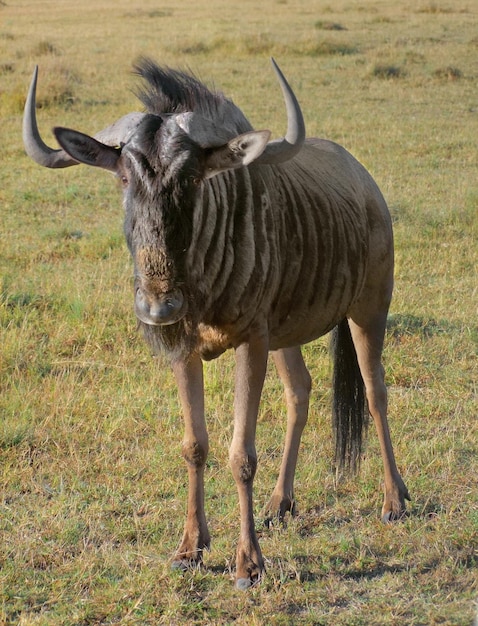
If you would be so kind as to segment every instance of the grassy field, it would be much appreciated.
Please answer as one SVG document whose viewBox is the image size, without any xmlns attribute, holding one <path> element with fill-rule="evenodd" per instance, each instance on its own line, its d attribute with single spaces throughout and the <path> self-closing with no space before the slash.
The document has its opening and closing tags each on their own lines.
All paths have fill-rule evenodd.
<svg viewBox="0 0 478 626">
<path fill-rule="evenodd" d="M 474 0 L 336 0 L 193 1 L 172 2 L 121 0 L 8 0 L 0 3 L 0 99 L 2 147 L 0 205 L 0 624 L 56 626 L 192 624 L 363 625 L 470 625 L 477 610 L 478 521 L 477 282 L 478 250 L 478 8 Z M 45 171 L 25 157 L 20 136 L 22 107 L 34 64 L 40 64 L 39 123 L 44 136 L 53 144 L 50 128 L 57 123 L 93 133 L 138 105 L 133 94 L 132 62 L 143 53 L 171 66 L 190 67 L 203 79 L 215 82 L 242 107 L 256 128 L 269 128 L 275 136 L 283 134 L 285 119 L 280 93 L 268 59 L 276 56 L 301 101 L 309 133 L 341 142 L 370 169 L 387 198 L 394 219 L 397 254 L 396 288 L 389 321 L 385 362 L 390 392 L 390 420 L 398 463 L 412 496 L 409 518 L 391 527 L 379 523 L 382 473 L 377 441 L 373 430 L 359 477 L 336 484 L 331 470 L 330 373 L 326 338 L 304 349 L 314 382 L 312 410 L 302 444 L 296 487 L 299 515 L 284 528 L 261 529 L 261 509 L 268 499 L 278 471 L 285 420 L 282 390 L 272 370 L 266 381 L 258 428 L 259 467 L 255 492 L 257 523 L 268 572 L 262 585 L 245 594 L 234 590 L 232 571 L 238 516 L 234 482 L 228 470 L 232 401 L 232 354 L 206 365 L 207 402 L 211 444 L 206 480 L 208 517 L 214 541 L 203 570 L 183 575 L 170 572 L 168 561 L 182 536 L 187 477 L 180 451 L 182 424 L 174 382 L 165 364 L 152 359 L 137 333 L 132 308 L 132 266 L 123 240 L 120 192 L 108 174 L 79 167 L 64 171 Z"/>
</svg>

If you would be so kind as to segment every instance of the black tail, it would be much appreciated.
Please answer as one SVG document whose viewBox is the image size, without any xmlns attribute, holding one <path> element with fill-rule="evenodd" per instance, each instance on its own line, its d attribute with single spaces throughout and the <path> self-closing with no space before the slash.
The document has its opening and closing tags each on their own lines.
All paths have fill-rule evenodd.
<svg viewBox="0 0 478 626">
<path fill-rule="evenodd" d="M 355 348 L 352 339 L 347 319 L 343 319 L 332 331 L 331 348 L 334 362 L 333 375 L 333 426 L 335 441 L 335 464 L 337 473 L 341 473 L 345 470 L 356 472 L 359 468 L 362 449 L 363 436 L 368 423 L 368 410 L 366 402 L 364 383 L 360 372 Z"/>
</svg>

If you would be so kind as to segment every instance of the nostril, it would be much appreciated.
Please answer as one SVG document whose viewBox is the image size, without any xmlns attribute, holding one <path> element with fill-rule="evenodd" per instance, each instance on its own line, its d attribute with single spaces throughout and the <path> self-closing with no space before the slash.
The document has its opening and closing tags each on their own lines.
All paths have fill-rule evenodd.
<svg viewBox="0 0 478 626">
<path fill-rule="evenodd" d="M 140 311 L 144 310 L 145 313 L 149 307 L 147 306 L 147 302 L 143 292 L 139 287 L 135 291 L 135 309 Z"/>
<path fill-rule="evenodd" d="M 149 304 L 142 290 L 137 287 L 135 294 L 135 311 L 137 316 L 141 319 L 149 314 L 150 308 Z"/>
<path fill-rule="evenodd" d="M 183 295 L 181 291 L 177 291 L 172 294 L 166 298 L 166 303 L 169 309 L 175 312 L 179 311 L 183 305 L 184 299 Z"/>
</svg>

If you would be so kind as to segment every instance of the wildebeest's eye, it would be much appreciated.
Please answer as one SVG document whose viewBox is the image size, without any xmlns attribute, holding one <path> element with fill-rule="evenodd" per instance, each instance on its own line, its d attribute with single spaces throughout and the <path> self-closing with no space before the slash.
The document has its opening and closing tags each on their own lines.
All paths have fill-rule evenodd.
<svg viewBox="0 0 478 626">
<path fill-rule="evenodd" d="M 126 173 L 121 172 L 117 172 L 116 176 L 117 180 L 121 183 L 121 185 L 123 188 L 129 185 L 129 179 Z"/>
</svg>

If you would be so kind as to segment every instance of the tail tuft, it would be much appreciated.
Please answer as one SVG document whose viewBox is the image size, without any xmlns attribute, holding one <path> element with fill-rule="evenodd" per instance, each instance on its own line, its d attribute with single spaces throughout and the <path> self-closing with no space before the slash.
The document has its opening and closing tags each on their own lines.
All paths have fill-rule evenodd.
<svg viewBox="0 0 478 626">
<path fill-rule="evenodd" d="M 360 371 L 356 353 L 347 319 L 343 319 L 332 331 L 331 342 L 331 350 L 334 362 L 333 375 L 333 427 L 335 442 L 335 466 L 338 474 L 348 471 L 356 474 L 359 468 L 363 442 L 368 423 L 369 414 L 366 399 L 364 383 Z"/>
</svg>

